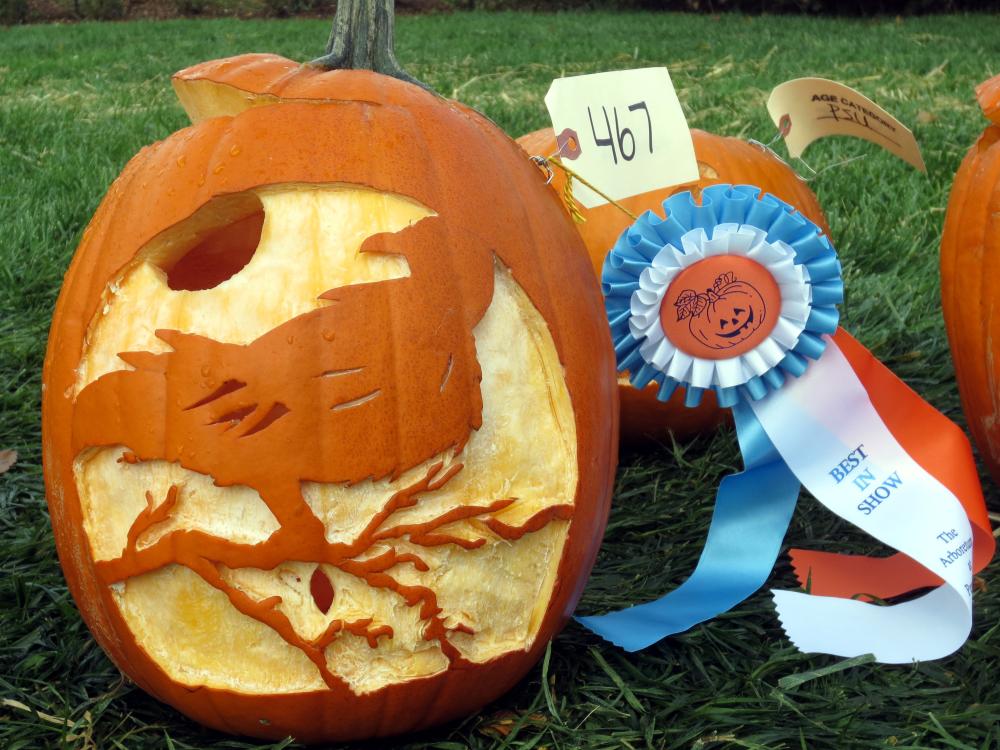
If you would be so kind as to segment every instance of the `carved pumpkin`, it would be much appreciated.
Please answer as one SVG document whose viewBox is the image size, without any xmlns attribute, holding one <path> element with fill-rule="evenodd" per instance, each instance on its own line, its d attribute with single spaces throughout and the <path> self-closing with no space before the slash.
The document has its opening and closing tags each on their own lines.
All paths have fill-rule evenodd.
<svg viewBox="0 0 1000 750">
<path fill-rule="evenodd" d="M 825 217 L 815 195 L 808 186 L 786 163 L 761 147 L 736 138 L 721 136 L 697 129 L 690 129 L 701 176 L 697 185 L 678 186 L 623 199 L 620 203 L 637 215 L 651 209 L 659 211 L 661 202 L 680 190 L 691 190 L 698 198 L 701 189 L 718 183 L 753 184 L 793 205 L 828 233 Z M 623 441 L 634 442 L 650 437 L 663 438 L 669 429 L 680 439 L 715 428 L 725 417 L 727 411 L 717 408 L 713 391 L 706 392 L 698 408 L 684 407 L 684 395 L 678 391 L 666 404 L 656 399 L 657 387 L 653 384 L 640 391 L 630 385 L 626 375 L 619 379 L 621 407 L 621 433 Z M 631 223 L 631 218 L 612 205 L 607 204 L 590 209 L 580 207 L 587 221 L 576 225 L 590 254 L 597 281 L 605 257 L 620 235 Z M 557 149 L 552 129 L 548 128 L 526 134 L 517 141 L 528 154 L 549 156 Z M 556 167 L 552 187 L 561 196 L 565 182 L 564 174 Z"/>
<path fill-rule="evenodd" d="M 87 229 L 65 279 L 53 321 L 44 375 L 45 476 L 53 526 L 67 580 L 89 628 L 116 664 L 141 687 L 209 727 L 263 737 L 326 742 L 412 731 L 471 712 L 504 692 L 528 670 L 571 613 L 593 562 L 607 515 L 618 438 L 613 355 L 601 304 L 579 237 L 523 152 L 486 120 L 409 83 L 368 71 L 316 72 L 344 93 L 337 101 L 277 103 L 203 121 L 139 152 L 116 181 Z"/>
<path fill-rule="evenodd" d="M 955 177 L 949 200 L 942 238 L 941 257 L 942 306 L 964 412 L 979 452 L 995 480 L 1000 481 L 1000 345 L 994 329 L 1000 319 L 1000 307 L 996 294 L 997 264 L 1000 260 L 1000 75 L 977 86 L 977 100 L 990 123 L 964 158 Z"/>
</svg>

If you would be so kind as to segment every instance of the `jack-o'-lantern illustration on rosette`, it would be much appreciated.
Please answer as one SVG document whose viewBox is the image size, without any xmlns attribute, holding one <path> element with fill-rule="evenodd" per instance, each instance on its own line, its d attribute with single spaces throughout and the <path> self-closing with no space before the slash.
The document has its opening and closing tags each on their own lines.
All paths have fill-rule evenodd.
<svg viewBox="0 0 1000 750">
<path fill-rule="evenodd" d="M 54 317 L 45 369 L 44 434 L 47 493 L 62 566 L 84 619 L 112 660 L 141 687 L 206 725 L 241 734 L 319 742 L 412 731 L 472 712 L 510 688 L 531 667 L 573 610 L 594 560 L 606 518 L 616 459 L 617 412 L 613 354 L 598 292 L 590 289 L 590 264 L 572 225 L 519 148 L 485 119 L 413 84 L 374 71 L 307 69 L 344 93 L 338 100 L 280 101 L 201 121 L 139 152 L 112 187 L 85 233 L 65 281 Z M 366 1 L 339 6 L 372 11 L 392 4 Z"/>
<path fill-rule="evenodd" d="M 757 333 L 770 319 L 767 313 L 768 304 L 759 290 L 746 280 L 738 280 L 732 271 L 726 271 L 716 277 L 711 287 L 706 287 L 703 294 L 687 288 L 678 293 L 672 305 L 677 309 L 677 320 L 687 320 L 688 334 L 702 346 L 719 350 L 719 356 L 733 356 L 753 346 Z M 773 309 L 776 289 L 774 278 L 761 274 L 757 264 L 747 264 L 733 259 L 730 264 L 746 266 L 746 271 L 759 279 L 755 282 L 766 289 Z M 711 271 L 707 266 L 703 271 Z"/>
</svg>

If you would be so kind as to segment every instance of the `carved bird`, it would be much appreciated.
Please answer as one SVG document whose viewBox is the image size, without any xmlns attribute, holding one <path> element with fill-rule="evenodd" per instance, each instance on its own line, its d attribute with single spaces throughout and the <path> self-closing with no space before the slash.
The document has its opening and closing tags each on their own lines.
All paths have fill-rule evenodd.
<svg viewBox="0 0 1000 750">
<path fill-rule="evenodd" d="M 124 445 L 140 460 L 163 459 L 213 477 L 217 485 L 246 485 L 257 490 L 283 527 L 310 516 L 299 491 L 301 481 L 353 483 L 369 478 L 394 477 L 454 447 L 459 449 L 481 422 L 480 373 L 472 331 L 492 298 L 493 256 L 475 237 L 450 230 L 444 218 L 432 216 L 395 234 L 377 234 L 364 241 L 360 252 L 403 254 L 412 272 L 407 278 L 335 288 L 321 295 L 328 305 L 289 320 L 244 346 L 172 330 L 155 332 L 173 350 L 165 353 L 127 352 L 118 355 L 135 369 L 107 373 L 80 391 L 74 414 L 74 447 Z M 438 268 L 451 255 L 461 258 L 448 274 Z"/>
</svg>

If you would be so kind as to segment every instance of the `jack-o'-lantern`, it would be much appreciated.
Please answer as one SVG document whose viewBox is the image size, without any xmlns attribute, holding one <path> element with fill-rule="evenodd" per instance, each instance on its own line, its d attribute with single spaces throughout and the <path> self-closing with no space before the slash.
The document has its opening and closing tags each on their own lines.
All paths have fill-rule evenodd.
<svg viewBox="0 0 1000 750">
<path fill-rule="evenodd" d="M 734 282 L 723 286 L 718 292 L 713 292 L 705 316 L 706 326 L 697 328 L 696 333 L 708 346 L 719 349 L 729 349 L 745 340 L 759 328 L 762 322 L 762 301 L 758 292 L 752 287 L 739 282 Z M 700 318 L 692 318 L 690 322 L 693 323 Z"/>
<path fill-rule="evenodd" d="M 966 155 L 955 177 L 948 204 L 941 245 L 942 306 L 964 413 L 979 452 L 995 480 L 1000 482 L 1000 345 L 994 328 L 1000 321 L 1000 305 L 997 298 L 997 264 L 1000 260 L 1000 76 L 996 76 L 976 88 L 978 103 L 990 123 Z"/>
<path fill-rule="evenodd" d="M 772 152 L 758 145 L 735 138 L 716 135 L 699 129 L 690 129 L 700 173 L 698 184 L 676 186 L 623 199 L 618 202 L 637 216 L 648 210 L 661 211 L 661 202 L 678 191 L 690 190 L 696 198 L 705 187 L 716 184 L 752 184 L 795 206 L 828 233 L 825 217 L 816 197 L 805 181 Z M 648 437 L 665 438 L 669 430 L 680 439 L 715 428 L 725 417 L 728 411 L 717 408 L 713 392 L 706 392 L 697 408 L 684 407 L 684 394 L 677 392 L 665 403 L 656 399 L 657 387 L 653 383 L 641 391 L 632 387 L 627 373 L 619 378 L 621 409 L 621 433 L 623 441 L 636 442 Z M 604 259 L 620 235 L 632 222 L 631 218 L 613 205 L 607 204 L 592 208 L 579 207 L 585 221 L 576 225 L 591 257 L 595 280 L 599 280 Z M 546 128 L 521 136 L 517 141 L 529 155 L 550 156 L 558 150 L 552 128 Z M 551 185 L 561 196 L 565 183 L 565 175 L 556 167 Z"/>
<path fill-rule="evenodd" d="M 728 272 L 716 278 L 712 286 L 699 293 L 692 289 L 684 289 L 678 293 L 673 303 L 678 320 L 687 320 L 687 334 L 703 347 L 718 351 L 718 357 L 734 356 L 741 353 L 742 344 L 753 338 L 758 330 L 764 329 L 763 336 L 773 327 L 773 315 L 768 315 L 763 295 L 750 283 L 736 279 L 734 273 Z M 668 309 L 665 305 L 662 312 L 667 313 Z"/>
<path fill-rule="evenodd" d="M 616 454 L 617 407 L 611 342 L 584 248 L 557 201 L 517 145 L 482 118 L 414 85 L 374 71 L 314 71 L 345 93 L 335 100 L 278 102 L 204 120 L 141 151 L 116 180 L 85 233 L 64 283 L 53 321 L 45 369 L 44 441 L 47 493 L 62 566 L 85 621 L 114 662 L 141 687 L 206 725 L 241 734 L 318 741 L 380 736 L 418 729 L 476 710 L 520 680 L 570 615 L 592 565 L 606 519 Z M 380 8 L 384 3 L 342 1 L 337 12 Z"/>
</svg>

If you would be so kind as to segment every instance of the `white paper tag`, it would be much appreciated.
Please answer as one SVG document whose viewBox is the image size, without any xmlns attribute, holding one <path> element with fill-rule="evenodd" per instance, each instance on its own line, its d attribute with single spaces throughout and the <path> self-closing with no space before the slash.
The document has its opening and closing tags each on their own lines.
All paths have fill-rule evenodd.
<svg viewBox="0 0 1000 750">
<path fill-rule="evenodd" d="M 767 103 L 768 112 L 784 138 L 790 155 L 798 158 L 811 143 L 820 138 L 833 135 L 844 135 L 865 139 L 882 147 L 926 174 L 926 168 L 917 142 L 911 131 L 888 112 L 860 93 L 842 83 L 822 78 L 801 78 L 782 83 L 773 89 Z"/>
<path fill-rule="evenodd" d="M 615 200 L 661 188 L 695 182 L 700 178 L 689 129 L 667 69 L 659 67 L 592 74 L 553 80 L 545 100 L 560 146 L 564 145 L 561 154 L 582 177 Z M 580 203 L 589 208 L 604 204 L 606 200 L 577 182 L 573 191 Z"/>
<path fill-rule="evenodd" d="M 890 607 L 853 600 L 783 591 L 774 591 L 778 614 L 788 635 L 800 650 L 854 656 L 871 653 L 881 662 L 898 663 L 940 658 L 957 650 L 968 637 L 972 615 L 972 533 L 968 518 L 956 497 L 906 453 L 878 415 L 864 387 L 836 344 L 828 336 L 826 352 L 801 378 L 791 379 L 775 394 L 752 405 L 756 417 L 790 469 L 821 504 L 874 537 L 912 558 L 945 580 L 945 585 L 917 599 Z"/>
</svg>

